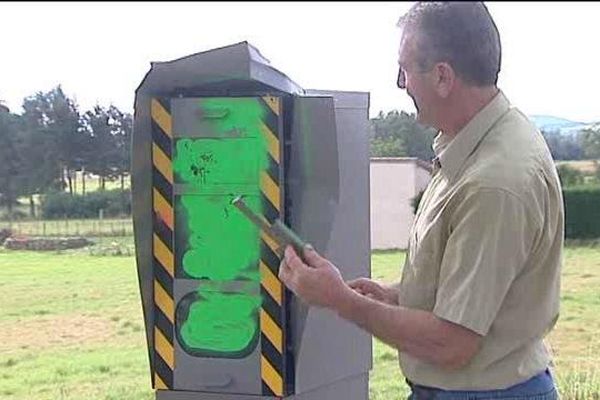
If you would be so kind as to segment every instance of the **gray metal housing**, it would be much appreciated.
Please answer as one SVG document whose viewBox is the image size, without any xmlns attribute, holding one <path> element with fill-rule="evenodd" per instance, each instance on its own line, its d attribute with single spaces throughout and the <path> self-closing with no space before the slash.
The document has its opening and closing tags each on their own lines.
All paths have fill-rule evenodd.
<svg viewBox="0 0 600 400">
<path fill-rule="evenodd" d="M 284 154 L 286 223 L 302 237 L 338 266 L 345 279 L 370 275 L 369 168 L 367 127 L 369 102 L 368 93 L 304 90 L 275 68 L 250 44 L 243 42 L 237 44 L 196 54 L 168 62 L 154 63 L 136 91 L 132 162 L 133 215 L 137 265 L 150 362 L 153 366 L 153 351 L 152 194 L 152 180 L 150 99 L 154 97 L 256 96 L 270 94 L 284 97 Z M 291 301 L 288 325 L 294 363 L 294 398 L 303 399 L 321 398 L 366 399 L 368 395 L 368 372 L 372 365 L 371 340 L 370 335 L 327 310 L 310 308 L 294 297 Z M 227 363 L 202 362 L 203 371 L 176 367 L 174 373 L 175 391 L 156 391 L 159 399 L 226 399 L 233 395 L 184 390 L 177 383 L 197 380 L 203 376 L 217 376 L 228 368 Z M 241 395 L 240 399 L 268 397 Z M 331 391 L 337 395 L 323 395 Z"/>
</svg>

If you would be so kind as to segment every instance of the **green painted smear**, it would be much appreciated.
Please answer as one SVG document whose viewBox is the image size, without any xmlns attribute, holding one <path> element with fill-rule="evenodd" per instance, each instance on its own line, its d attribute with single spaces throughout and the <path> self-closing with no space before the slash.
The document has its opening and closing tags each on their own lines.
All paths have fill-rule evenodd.
<svg viewBox="0 0 600 400">
<path fill-rule="evenodd" d="M 176 141 L 176 156 L 173 165 L 180 181 L 201 189 L 207 185 L 240 184 L 251 184 L 258 185 L 259 179 L 259 170 L 264 167 L 264 159 L 264 145 L 259 138 L 241 138 L 207 139 L 180 139 Z"/>
<path fill-rule="evenodd" d="M 179 200 L 187 215 L 188 241 L 188 248 L 183 255 L 182 262 L 184 271 L 193 278 L 205 278 L 217 281 L 227 281 L 237 279 L 243 274 L 245 278 L 252 277 L 258 280 L 259 276 L 245 271 L 256 267 L 260 256 L 259 237 L 259 230 L 241 214 L 235 207 L 230 204 L 231 196 L 207 195 L 182 195 Z M 260 201 L 257 196 L 246 198 L 246 203 L 253 209 L 257 211 L 260 207 Z"/>
<path fill-rule="evenodd" d="M 243 294 L 230 294 L 202 291 L 203 299 L 192 303 L 189 310 L 188 318 L 181 327 L 181 335 L 186 344 L 190 347 L 196 349 L 222 353 L 231 353 L 243 351 L 250 345 L 258 330 L 258 310 L 260 306 L 260 297 Z"/>
<path fill-rule="evenodd" d="M 187 242 L 181 260 L 181 266 L 188 275 L 197 279 L 206 278 L 213 282 L 211 290 L 198 291 L 200 298 L 190 305 L 187 320 L 179 327 L 182 338 L 188 348 L 220 353 L 240 352 L 250 345 L 257 332 L 257 311 L 261 303 L 260 295 L 224 293 L 221 289 L 229 280 L 245 280 L 252 286 L 261 280 L 258 268 L 260 253 L 260 231 L 229 203 L 235 195 L 246 194 L 237 192 L 241 183 L 255 195 L 246 196 L 245 203 L 257 213 L 263 213 L 260 197 L 254 194 L 260 191 L 260 171 L 268 167 L 267 147 L 260 128 L 264 111 L 255 98 L 212 98 L 199 101 L 200 126 L 210 133 L 211 138 L 182 138 L 176 140 L 173 164 L 176 182 L 189 185 L 199 193 L 208 188 L 214 188 L 209 192 L 221 194 L 183 194 L 176 199 L 176 212 L 186 216 L 178 219 L 177 236 L 181 240 L 182 232 Z"/>
<path fill-rule="evenodd" d="M 258 171 L 267 167 L 267 150 L 265 140 L 260 129 L 260 124 L 264 115 L 264 111 L 255 98 L 234 98 L 230 99 L 212 98 L 199 101 L 199 115 L 202 120 L 202 128 L 212 134 L 215 138 L 195 139 L 179 139 L 176 143 L 176 150 L 173 166 L 177 181 L 201 187 L 208 184 L 237 183 L 254 183 L 258 186 Z"/>
<path fill-rule="evenodd" d="M 203 196 L 187 195 L 181 196 L 181 203 L 187 214 L 188 247 L 182 259 L 183 269 L 189 275 L 196 278 L 206 278 L 216 280 L 232 280 L 252 264 L 257 264 L 259 256 L 259 232 L 238 210 L 229 204 L 231 197 L 242 193 L 235 193 L 235 187 L 231 187 L 231 192 L 227 193 L 227 185 L 245 184 L 253 186 L 255 191 L 259 191 L 260 171 L 267 166 L 267 147 L 259 126 L 265 112 L 255 98 L 210 98 L 199 101 L 200 116 L 208 116 L 202 119 L 202 127 L 218 138 L 188 139 L 177 139 L 173 167 L 178 180 L 201 190 L 204 186 L 219 184 L 227 195 L 217 196 Z M 255 212 L 262 213 L 262 208 L 258 197 L 249 197 L 246 202 Z"/>
</svg>

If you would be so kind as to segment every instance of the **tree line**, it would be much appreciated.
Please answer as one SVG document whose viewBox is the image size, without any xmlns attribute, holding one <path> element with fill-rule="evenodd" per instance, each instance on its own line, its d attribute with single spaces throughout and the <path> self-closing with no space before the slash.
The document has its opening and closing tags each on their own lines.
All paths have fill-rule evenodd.
<svg viewBox="0 0 600 400">
<path fill-rule="evenodd" d="M 133 116 L 112 105 L 105 107 L 98 105 L 88 111 L 81 111 L 75 101 L 66 96 L 60 85 L 47 92 L 39 92 L 24 99 L 22 105 L 23 111 L 19 114 L 12 112 L 0 102 L 0 205 L 7 207 L 10 216 L 18 198 L 29 197 L 30 213 L 34 217 L 34 196 L 55 192 L 66 192 L 73 195 L 78 184 L 76 171 L 82 178 L 80 183 L 85 195 L 86 175 L 91 174 L 99 177 L 101 191 L 105 188 L 105 182 L 119 179 L 123 190 L 125 178 L 129 173 L 131 136 L 133 129 Z M 370 157 L 415 157 L 428 161 L 434 156 L 432 146 L 436 131 L 417 123 L 415 114 L 395 110 L 385 113 L 381 112 L 369 121 Z M 600 159 L 600 126 L 571 135 L 564 135 L 557 132 L 542 132 L 555 160 Z"/>
<path fill-rule="evenodd" d="M 431 145 L 436 134 L 434 129 L 426 127 L 418 123 L 414 114 L 401 111 L 391 111 L 386 114 L 380 112 L 378 116 L 370 120 L 369 128 L 370 150 L 372 157 L 416 157 L 428 161 L 434 156 Z M 591 128 L 585 129 L 573 134 L 563 134 L 557 131 L 541 131 L 555 160 L 573 160 L 600 159 L 600 125 Z"/>
<path fill-rule="evenodd" d="M 81 111 L 75 101 L 66 96 L 60 85 L 47 92 L 39 92 L 25 98 L 22 105 L 23 111 L 19 114 L 13 112 L 0 103 L 0 203 L 6 207 L 10 216 L 18 198 L 25 196 L 29 198 L 30 214 L 34 216 L 34 195 L 65 191 L 73 195 L 77 184 L 77 171 L 83 172 L 81 186 L 85 194 L 86 174 L 93 174 L 99 177 L 101 189 L 105 189 L 105 181 L 120 179 L 123 189 L 125 178 L 129 173 L 131 135 L 133 130 L 133 118 L 131 114 L 122 111 L 112 105 L 105 107 L 97 105 L 90 111 Z"/>
</svg>

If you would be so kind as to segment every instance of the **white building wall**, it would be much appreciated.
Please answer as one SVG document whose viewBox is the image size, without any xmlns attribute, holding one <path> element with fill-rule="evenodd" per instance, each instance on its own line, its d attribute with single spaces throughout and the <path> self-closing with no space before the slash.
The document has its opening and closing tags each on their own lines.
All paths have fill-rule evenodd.
<svg viewBox="0 0 600 400">
<path fill-rule="evenodd" d="M 398 248 L 403 249 L 407 248 L 408 230 L 413 221 L 413 217 L 409 199 L 414 196 L 415 164 L 411 163 L 380 161 L 371 161 L 370 165 L 371 193 L 371 249 L 389 249 Z"/>
<path fill-rule="evenodd" d="M 372 158 L 370 164 L 371 249 L 406 249 L 408 245 L 408 237 L 414 218 L 411 202 L 418 192 L 425 188 L 430 179 L 429 172 L 413 158 Z"/>
</svg>

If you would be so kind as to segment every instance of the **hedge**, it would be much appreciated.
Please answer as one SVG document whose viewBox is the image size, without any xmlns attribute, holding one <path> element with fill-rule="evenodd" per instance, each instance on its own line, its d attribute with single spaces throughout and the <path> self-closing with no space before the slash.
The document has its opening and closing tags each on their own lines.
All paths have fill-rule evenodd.
<svg viewBox="0 0 600 400">
<path fill-rule="evenodd" d="M 123 191 L 118 190 L 91 192 L 85 195 L 72 195 L 63 192 L 47 194 L 42 203 L 42 216 L 47 219 L 64 218 L 97 218 L 102 208 L 105 217 L 116 217 L 127 216 L 131 214 L 131 195 L 130 190 Z M 565 206 L 565 237 L 571 239 L 583 239 L 600 238 L 600 186 L 588 186 L 569 187 L 563 188 L 563 194 Z M 418 206 L 421 195 L 413 199 L 413 207 Z"/>
<path fill-rule="evenodd" d="M 65 192 L 50 193 L 45 195 L 41 205 L 42 217 L 47 219 L 70 218 L 98 218 L 102 208 L 104 217 L 119 217 L 131 215 L 131 194 L 130 190 L 121 191 L 120 189 L 107 191 L 96 191 L 88 193 L 84 195 L 77 194 L 71 195 Z"/>
<path fill-rule="evenodd" d="M 588 186 L 576 186 L 563 188 L 563 192 L 565 211 L 565 237 L 571 239 L 587 239 L 600 238 L 600 186 Z M 412 206 L 415 213 L 423 193 L 421 192 L 412 199 Z"/>
<path fill-rule="evenodd" d="M 565 234 L 566 238 L 575 239 L 581 239 L 600 238 L 600 186 L 580 186 L 578 187 L 571 187 L 563 188 L 563 193 L 565 205 Z"/>
</svg>

